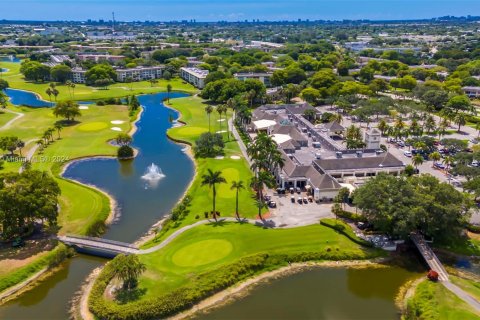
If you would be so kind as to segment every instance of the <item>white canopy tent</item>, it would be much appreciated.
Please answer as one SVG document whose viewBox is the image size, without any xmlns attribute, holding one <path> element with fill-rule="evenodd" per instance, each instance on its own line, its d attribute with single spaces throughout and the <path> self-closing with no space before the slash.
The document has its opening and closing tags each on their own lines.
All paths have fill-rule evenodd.
<svg viewBox="0 0 480 320">
<path fill-rule="evenodd" d="M 279 145 L 280 145 L 292 139 L 289 135 L 283 134 L 274 134 L 271 136 L 274 141 Z"/>
<path fill-rule="evenodd" d="M 276 125 L 276 121 L 270 120 L 257 120 L 259 121 L 254 121 L 253 123 L 257 131 L 258 130 L 264 130 Z"/>
</svg>

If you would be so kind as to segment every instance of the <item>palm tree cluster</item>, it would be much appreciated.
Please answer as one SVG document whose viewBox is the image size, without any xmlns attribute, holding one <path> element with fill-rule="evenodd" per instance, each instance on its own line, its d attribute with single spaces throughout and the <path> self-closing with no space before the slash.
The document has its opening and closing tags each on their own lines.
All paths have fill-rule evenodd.
<svg viewBox="0 0 480 320">
<path fill-rule="evenodd" d="M 275 142 L 272 138 L 265 133 L 259 133 L 253 142 L 247 146 L 247 153 L 251 160 L 251 168 L 255 173 L 254 179 L 252 177 L 251 186 L 257 191 L 257 205 L 259 212 L 259 216 L 262 220 L 261 211 L 266 205 L 263 198 L 263 191 L 264 185 L 271 188 L 274 187 L 276 182 L 273 173 L 282 168 L 283 168 L 285 161 Z"/>
<path fill-rule="evenodd" d="M 54 133 L 57 132 L 57 139 L 61 139 L 60 133 L 63 129 L 63 125 L 59 122 L 56 122 L 53 127 L 46 129 L 42 135 L 41 139 L 37 140 L 36 144 L 39 146 L 39 151 L 43 151 L 50 143 L 54 141 Z"/>
<path fill-rule="evenodd" d="M 366 144 L 363 140 L 363 138 L 362 133 L 360 128 L 352 124 L 352 125 L 347 128 L 345 136 L 346 144 L 347 149 L 357 149 L 364 148 Z"/>
<path fill-rule="evenodd" d="M 50 83 L 48 88 L 47 88 L 45 92 L 49 97 L 51 103 L 52 101 L 51 96 L 53 95 L 55 99 L 56 102 L 57 98 L 58 94 L 59 96 L 59 92 L 56 88 L 56 87 L 55 83 Z"/>
</svg>

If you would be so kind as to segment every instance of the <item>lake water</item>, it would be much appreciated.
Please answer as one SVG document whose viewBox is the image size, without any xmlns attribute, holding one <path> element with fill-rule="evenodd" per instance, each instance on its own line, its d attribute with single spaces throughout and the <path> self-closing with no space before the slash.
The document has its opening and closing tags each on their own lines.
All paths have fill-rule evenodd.
<svg viewBox="0 0 480 320">
<path fill-rule="evenodd" d="M 195 319 L 199 320 L 256 319 L 273 319 L 296 320 L 300 319 L 365 320 L 396 320 L 400 319 L 399 312 L 394 303 L 394 299 L 399 289 L 404 283 L 418 274 L 413 273 L 400 268 L 392 267 L 381 269 L 318 268 L 271 281 L 256 287 L 248 295 L 222 307 L 205 314 L 198 315 Z"/>
<path fill-rule="evenodd" d="M 70 166 L 64 175 L 69 178 L 96 185 L 107 191 L 117 199 L 121 215 L 119 221 L 112 225 L 104 236 L 109 239 L 130 242 L 137 240 L 155 223 L 171 210 L 188 186 L 194 174 L 194 167 L 190 158 L 182 150 L 183 146 L 169 141 L 165 133 L 172 125 L 169 120 L 170 115 L 178 117 L 177 113 L 165 107 L 162 103 L 165 93 L 138 97 L 139 101 L 145 108 L 142 118 L 137 124 L 139 129 L 134 136 L 134 146 L 140 150 L 138 157 L 129 163 L 121 163 L 114 159 L 105 160 L 93 159 L 76 163 Z M 85 278 L 94 268 L 103 264 L 106 260 L 79 255 L 68 262 L 60 272 L 47 279 L 32 290 L 0 308 L 0 319 L 68 319 L 69 302 L 81 285 Z M 155 188 L 148 185 L 141 178 L 150 163 L 158 165 L 166 175 Z M 181 93 L 171 93 L 171 98 L 186 97 Z"/>
<path fill-rule="evenodd" d="M 36 95 L 35 93 L 22 90 L 12 89 L 13 88 L 8 88 L 4 90 L 6 94 L 10 97 L 10 102 L 15 105 L 23 105 L 33 107 L 51 107 L 55 104 L 48 101 L 43 100 Z"/>
</svg>

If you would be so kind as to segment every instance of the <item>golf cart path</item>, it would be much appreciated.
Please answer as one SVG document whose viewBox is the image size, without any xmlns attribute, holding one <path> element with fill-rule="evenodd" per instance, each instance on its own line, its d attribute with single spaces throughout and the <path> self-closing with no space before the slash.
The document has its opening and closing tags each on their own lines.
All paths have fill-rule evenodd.
<svg viewBox="0 0 480 320">
<path fill-rule="evenodd" d="M 12 113 L 16 115 L 17 116 L 10 120 L 1 127 L 0 126 L 0 130 L 4 130 L 8 128 L 16 121 L 24 116 L 25 114 L 18 112 L 17 112 L 7 109 L 2 110 L 9 113 Z"/>
</svg>

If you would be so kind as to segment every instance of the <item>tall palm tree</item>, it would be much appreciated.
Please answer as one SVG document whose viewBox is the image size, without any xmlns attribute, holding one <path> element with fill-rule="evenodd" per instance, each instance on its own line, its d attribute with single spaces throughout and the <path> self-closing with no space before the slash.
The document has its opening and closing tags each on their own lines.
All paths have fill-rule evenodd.
<svg viewBox="0 0 480 320">
<path fill-rule="evenodd" d="M 416 154 L 413 158 L 412 156 L 412 163 L 415 167 L 417 169 L 419 165 L 423 164 L 424 160 L 424 159 L 420 154 Z"/>
<path fill-rule="evenodd" d="M 212 213 L 215 220 L 216 222 L 217 220 L 216 207 L 216 186 L 217 184 L 226 183 L 226 179 L 222 176 L 222 172 L 221 171 L 217 171 L 213 172 L 211 169 L 207 169 L 207 174 L 202 175 L 202 181 L 201 185 L 203 186 L 207 185 L 212 189 L 213 193 L 213 209 Z"/>
<path fill-rule="evenodd" d="M 227 108 L 226 107 L 225 105 L 220 105 L 216 108 L 218 115 L 219 113 L 220 122 L 219 120 L 220 126 L 220 130 L 218 131 L 222 131 L 222 114 L 226 113 Z"/>
<path fill-rule="evenodd" d="M 213 111 L 213 107 L 211 105 L 208 105 L 205 107 L 205 111 L 207 114 L 209 122 L 209 132 L 211 132 L 211 121 L 210 123 L 211 114 Z"/>
<path fill-rule="evenodd" d="M 457 125 L 458 123 L 458 128 L 457 132 L 460 132 L 461 128 L 461 126 L 463 126 L 467 123 L 466 116 L 464 113 L 460 112 L 461 113 L 456 114 L 454 120 Z"/>
<path fill-rule="evenodd" d="M 63 125 L 61 123 L 57 122 L 56 122 L 54 126 L 54 129 L 56 129 L 58 134 L 58 139 L 60 139 L 60 132 L 62 131 L 63 127 Z"/>
<path fill-rule="evenodd" d="M 437 151 L 434 152 L 429 155 L 429 157 L 433 162 L 432 167 L 434 166 L 436 162 L 440 161 L 441 157 L 440 153 Z"/>
<path fill-rule="evenodd" d="M 52 89 L 49 87 L 48 87 L 45 92 L 49 97 L 50 102 L 52 103 L 52 101 L 51 97 L 53 93 Z"/>
<path fill-rule="evenodd" d="M 172 88 L 173 89 L 171 84 L 169 83 L 166 88 L 167 90 L 167 100 L 169 104 L 170 101 L 170 93 L 172 92 Z"/>
<path fill-rule="evenodd" d="M 243 181 L 239 180 L 240 181 L 232 181 L 231 188 L 229 189 L 237 191 L 236 192 L 236 211 L 235 211 L 237 219 L 240 219 L 238 208 L 239 192 L 240 190 L 245 189 L 245 187 Z"/>
</svg>

